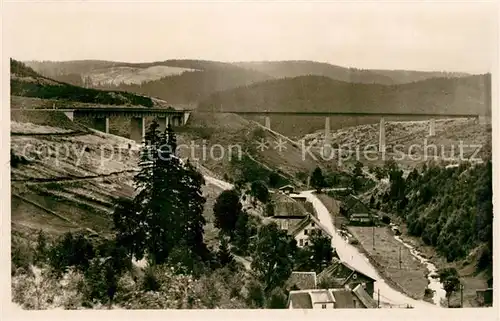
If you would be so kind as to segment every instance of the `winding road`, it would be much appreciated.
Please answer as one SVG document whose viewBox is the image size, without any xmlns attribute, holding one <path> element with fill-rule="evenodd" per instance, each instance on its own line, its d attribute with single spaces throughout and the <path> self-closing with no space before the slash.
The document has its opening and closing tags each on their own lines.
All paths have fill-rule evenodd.
<svg viewBox="0 0 500 321">
<path fill-rule="evenodd" d="M 332 245 L 336 250 L 341 259 L 359 271 L 377 280 L 374 285 L 375 293 L 379 290 L 381 303 L 386 303 L 394 305 L 409 305 L 415 308 L 438 308 L 438 306 L 424 301 L 418 301 L 394 289 L 387 284 L 368 260 L 358 249 L 348 243 L 338 232 L 334 227 L 330 214 L 324 205 L 313 193 L 313 191 L 304 191 L 297 195 L 304 197 L 312 203 L 318 215 L 318 218 L 322 224 L 332 236 Z"/>
</svg>

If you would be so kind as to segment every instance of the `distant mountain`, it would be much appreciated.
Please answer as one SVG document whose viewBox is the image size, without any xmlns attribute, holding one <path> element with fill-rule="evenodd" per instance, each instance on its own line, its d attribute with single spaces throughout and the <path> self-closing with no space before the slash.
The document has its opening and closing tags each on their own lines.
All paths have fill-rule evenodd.
<svg viewBox="0 0 500 321">
<path fill-rule="evenodd" d="M 41 75 L 21 62 L 11 59 L 11 95 L 35 98 L 48 99 L 52 99 L 70 102 L 117 105 L 139 105 L 149 107 L 155 106 L 151 98 L 138 95 L 126 92 L 114 91 L 105 91 L 80 87 L 52 79 Z"/>
<path fill-rule="evenodd" d="M 203 100 L 215 92 L 252 85 L 259 82 L 276 79 L 304 76 L 323 76 L 335 80 L 351 83 L 374 84 L 383 84 L 387 85 L 407 83 L 438 77 L 464 77 L 469 75 L 461 73 L 425 72 L 398 70 L 365 70 L 342 67 L 330 64 L 311 61 L 238 62 L 234 63 L 227 63 L 215 61 L 178 59 L 144 63 L 135 63 L 89 60 L 59 62 L 43 61 L 29 61 L 25 63 L 44 76 L 75 85 L 108 90 L 122 90 L 160 98 L 172 103 L 183 104 L 192 104 Z"/>
<path fill-rule="evenodd" d="M 237 66 L 252 70 L 259 71 L 275 78 L 296 77 L 309 75 L 324 76 L 336 80 L 355 83 L 368 83 L 385 84 L 387 85 L 408 83 L 433 78 L 448 77 L 463 77 L 469 75 L 465 73 L 433 72 L 427 72 L 404 70 L 366 70 L 354 68 L 348 68 L 325 63 L 310 61 L 263 61 L 261 62 L 241 62 L 233 63 Z"/>
<path fill-rule="evenodd" d="M 220 111 L 221 105 L 224 110 L 259 111 L 308 111 L 312 112 L 333 111 L 371 112 L 445 113 L 471 113 L 488 114 L 491 107 L 488 96 L 491 79 L 490 74 L 455 78 L 434 78 L 406 84 L 394 85 L 350 83 L 336 80 L 323 76 L 303 76 L 292 78 L 273 80 L 212 94 L 209 98 L 199 103 L 199 110 L 210 110 L 214 108 Z"/>
<path fill-rule="evenodd" d="M 26 63 L 42 74 L 61 81 L 66 81 L 75 85 L 88 86 L 99 89 L 127 91 L 163 99 L 173 104 L 186 104 L 195 103 L 207 97 L 214 92 L 248 85 L 273 78 L 263 73 L 239 67 L 229 63 L 201 60 L 170 60 L 148 63 L 131 63 L 87 60 L 87 61 L 51 62 L 38 62 L 30 61 Z"/>
</svg>

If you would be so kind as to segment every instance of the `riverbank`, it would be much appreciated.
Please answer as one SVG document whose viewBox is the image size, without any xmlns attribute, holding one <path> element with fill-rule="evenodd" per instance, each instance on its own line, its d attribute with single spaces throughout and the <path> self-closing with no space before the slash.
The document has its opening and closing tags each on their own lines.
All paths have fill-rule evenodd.
<svg viewBox="0 0 500 321">
<path fill-rule="evenodd" d="M 427 269 L 425 265 L 419 262 L 416 258 L 411 255 L 410 251 L 394 238 L 392 231 L 387 227 L 375 227 L 375 242 L 376 246 L 373 250 L 373 232 L 372 227 L 349 227 L 349 231 L 359 243 L 353 245 L 364 254 L 390 286 L 412 298 L 418 300 L 423 300 L 428 281 L 426 277 L 427 273 Z M 347 223 L 347 219 L 343 216 L 339 214 L 339 204 L 335 199 L 325 194 L 314 194 L 320 199 L 331 215 L 336 228 L 340 229 L 342 223 Z M 399 267 L 399 253 L 401 247 L 401 270 Z"/>
<path fill-rule="evenodd" d="M 438 254 L 434 247 L 425 245 L 421 239 L 409 235 L 405 224 L 400 218 L 392 217 L 390 218 L 394 221 L 398 223 L 400 231 L 402 232 L 401 238 L 405 243 L 409 244 L 422 254 L 422 256 L 426 258 L 436 266 L 438 270 L 443 268 L 452 267 L 458 270 L 461 282 L 464 286 L 463 293 L 463 307 L 479 307 L 478 303 L 476 300 L 476 290 L 486 289 L 488 285 L 487 283 L 488 277 L 485 272 L 480 273 L 476 273 L 476 263 L 478 258 L 476 254 L 472 253 L 468 258 L 454 262 L 448 263 L 445 258 Z M 461 302 L 461 296 L 460 291 L 452 294 L 450 301 L 450 306 L 459 306 Z"/>
</svg>

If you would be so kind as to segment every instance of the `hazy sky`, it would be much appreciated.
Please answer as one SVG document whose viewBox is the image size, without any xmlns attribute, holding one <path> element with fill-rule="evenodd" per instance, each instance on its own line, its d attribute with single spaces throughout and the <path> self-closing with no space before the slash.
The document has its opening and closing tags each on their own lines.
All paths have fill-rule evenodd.
<svg viewBox="0 0 500 321">
<path fill-rule="evenodd" d="M 463 71 L 477 73 L 490 71 L 498 40 L 497 29 L 497 6 L 493 4 L 399 3 L 293 3 L 289 2 L 273 3 L 151 3 L 91 3 L 85 0 L 84 3 L 4 3 L 3 38 L 8 44 L 8 55 L 21 60 L 59 60 L 92 59 L 138 62 L 183 58 L 229 61 L 260 60 L 311 60 L 361 68 L 433 70 Z"/>
</svg>

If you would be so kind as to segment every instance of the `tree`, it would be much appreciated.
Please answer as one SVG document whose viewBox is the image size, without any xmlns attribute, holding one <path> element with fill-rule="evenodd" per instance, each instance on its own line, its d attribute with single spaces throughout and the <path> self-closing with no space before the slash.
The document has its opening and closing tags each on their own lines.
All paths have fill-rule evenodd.
<svg viewBox="0 0 500 321">
<path fill-rule="evenodd" d="M 284 231 L 280 230 L 274 222 L 261 227 L 258 233 L 256 247 L 252 257 L 253 259 L 251 266 L 257 277 L 264 285 L 265 292 L 268 293 L 273 289 L 284 284 L 291 274 L 293 266 L 293 258 L 297 249 L 295 240 Z"/>
<path fill-rule="evenodd" d="M 319 167 L 316 167 L 311 176 L 310 181 L 311 186 L 319 193 L 321 190 L 325 185 L 325 180 L 322 171 Z"/>
<path fill-rule="evenodd" d="M 156 120 L 151 123 L 145 136 L 146 145 L 142 148 L 139 166 L 141 171 L 133 178 L 137 192 L 133 202 L 122 200 L 118 202 L 114 217 L 115 227 L 117 231 L 117 240 L 139 259 L 146 253 L 153 264 L 160 264 L 167 261 L 171 252 L 180 246 L 186 253 L 187 257 L 181 261 L 193 266 L 192 262 L 199 258 L 204 259 L 208 257 L 208 250 L 203 241 L 203 228 L 205 221 L 202 214 L 205 201 L 200 188 L 204 183 L 203 178 L 188 161 L 185 165 L 176 155 L 177 144 L 175 135 L 170 124 L 164 133 L 159 132 L 159 126 Z"/>
<path fill-rule="evenodd" d="M 233 243 L 241 254 L 245 255 L 248 254 L 249 243 L 249 239 L 251 235 L 249 228 L 249 217 L 246 212 L 242 211 L 239 215 L 236 222 L 235 226 L 235 230 L 233 236 Z"/>
<path fill-rule="evenodd" d="M 269 186 L 273 187 L 274 188 L 278 187 L 279 182 L 280 184 L 281 177 L 278 173 L 274 172 L 272 172 L 269 176 Z"/>
<path fill-rule="evenodd" d="M 35 251 L 34 259 L 34 263 L 44 263 L 47 261 L 49 248 L 47 242 L 47 238 L 44 233 L 43 230 L 39 230 L 37 237 Z"/>
<path fill-rule="evenodd" d="M 310 238 L 311 242 L 307 247 L 307 249 L 311 255 L 311 260 L 313 265 L 313 269 L 318 273 L 320 272 L 330 264 L 333 258 L 333 249 L 331 243 L 331 237 L 327 236 L 318 233 L 314 233 Z"/>
<path fill-rule="evenodd" d="M 460 281 L 458 273 L 456 269 L 454 268 L 446 268 L 439 271 L 439 275 L 440 283 L 442 283 L 443 287 L 446 292 L 448 307 L 450 306 L 450 299 L 452 294 L 460 289 Z"/>
<path fill-rule="evenodd" d="M 362 168 L 363 168 L 363 164 L 361 162 L 357 161 L 354 166 L 353 173 L 351 179 L 351 185 L 353 190 L 355 191 L 359 191 L 363 185 L 363 180 L 364 176 Z"/>
<path fill-rule="evenodd" d="M 375 203 L 375 199 L 373 193 L 370 198 L 369 204 L 371 208 L 374 208 Z"/>
<path fill-rule="evenodd" d="M 234 258 L 232 254 L 230 253 L 228 241 L 224 235 L 220 234 L 219 237 L 219 248 L 217 254 L 217 260 L 221 267 L 229 266 L 235 263 Z"/>
<path fill-rule="evenodd" d="M 226 190 L 221 193 L 217 198 L 213 208 L 213 211 L 215 219 L 215 226 L 220 229 L 226 234 L 231 236 L 234 232 L 237 220 L 240 215 L 242 211 L 242 206 L 239 199 L 239 195 L 237 191 L 233 189 L 234 190 Z"/>
<path fill-rule="evenodd" d="M 263 181 L 255 181 L 251 183 L 251 195 L 261 202 L 266 204 L 269 198 L 269 192 L 267 187 Z"/>
</svg>

